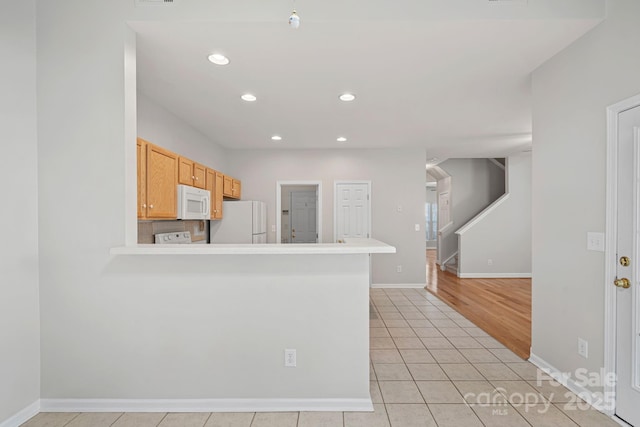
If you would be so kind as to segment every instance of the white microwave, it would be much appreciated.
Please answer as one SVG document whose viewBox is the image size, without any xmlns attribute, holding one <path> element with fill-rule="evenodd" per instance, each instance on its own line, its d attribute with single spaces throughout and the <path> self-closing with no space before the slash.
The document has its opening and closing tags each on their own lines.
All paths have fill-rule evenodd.
<svg viewBox="0 0 640 427">
<path fill-rule="evenodd" d="M 191 186 L 183 185 L 178 185 L 178 214 L 177 219 L 188 220 L 199 220 L 210 219 L 210 208 L 211 200 L 210 191 L 196 188 Z"/>
</svg>

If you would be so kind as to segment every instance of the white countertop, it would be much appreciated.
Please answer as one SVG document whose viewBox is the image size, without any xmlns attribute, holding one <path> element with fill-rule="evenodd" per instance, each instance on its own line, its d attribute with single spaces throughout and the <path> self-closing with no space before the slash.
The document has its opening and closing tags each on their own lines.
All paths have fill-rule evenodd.
<svg viewBox="0 0 640 427">
<path fill-rule="evenodd" d="M 259 255 L 324 254 L 354 254 L 377 253 L 396 253 L 396 248 L 385 243 L 374 239 L 345 239 L 345 243 L 295 244 L 169 244 L 165 245 L 159 244 L 139 244 L 131 246 L 114 247 L 110 249 L 110 255 L 154 255 L 158 254 L 179 255 Z"/>
</svg>

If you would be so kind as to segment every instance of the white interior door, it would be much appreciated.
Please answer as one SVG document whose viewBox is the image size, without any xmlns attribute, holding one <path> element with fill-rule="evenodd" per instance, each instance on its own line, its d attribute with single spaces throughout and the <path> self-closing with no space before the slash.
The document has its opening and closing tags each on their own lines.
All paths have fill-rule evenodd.
<svg viewBox="0 0 640 427">
<path fill-rule="evenodd" d="M 316 243 L 317 241 L 316 197 L 316 192 L 312 191 L 293 191 L 291 194 L 290 209 L 291 231 L 291 243 Z"/>
<path fill-rule="evenodd" d="M 640 426 L 640 320 L 638 315 L 640 298 L 638 286 L 638 264 L 640 260 L 638 247 L 640 226 L 639 219 L 640 187 L 640 106 L 620 113 L 618 132 L 618 171 L 617 242 L 616 293 L 616 369 L 617 373 L 616 394 L 616 415 L 632 425 Z"/>
<path fill-rule="evenodd" d="M 438 218 L 439 224 L 438 228 L 441 229 L 451 221 L 450 216 L 450 195 L 448 191 L 446 192 L 441 192 L 438 197 Z"/>
<path fill-rule="evenodd" d="M 370 187 L 369 183 L 336 183 L 336 198 L 335 205 L 336 215 L 335 234 L 336 242 L 345 238 L 370 238 Z"/>
</svg>

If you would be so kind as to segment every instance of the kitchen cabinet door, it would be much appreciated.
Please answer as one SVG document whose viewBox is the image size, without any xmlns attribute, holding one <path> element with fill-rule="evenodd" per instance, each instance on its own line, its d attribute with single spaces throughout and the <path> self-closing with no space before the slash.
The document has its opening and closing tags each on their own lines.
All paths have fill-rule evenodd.
<svg viewBox="0 0 640 427">
<path fill-rule="evenodd" d="M 181 184 L 188 185 L 192 186 L 194 179 L 194 162 L 187 158 L 180 156 L 179 159 L 178 183 Z"/>
<path fill-rule="evenodd" d="M 146 187 L 147 213 L 146 217 L 149 219 L 173 219 L 177 218 L 177 195 L 178 173 L 178 156 L 172 152 L 148 143 L 146 153 L 146 159 L 147 183 Z"/>
<path fill-rule="evenodd" d="M 204 189 L 206 184 L 206 167 L 187 158 L 180 155 L 179 160 L 179 168 L 178 175 L 179 173 L 178 183 Z"/>
<path fill-rule="evenodd" d="M 211 219 L 218 220 L 223 218 L 223 198 L 224 176 L 222 173 L 211 169 L 207 169 L 207 183 L 209 191 L 211 191 L 212 204 L 211 211 Z M 209 181 L 212 184 L 209 186 Z"/>
<path fill-rule="evenodd" d="M 223 186 L 223 174 L 212 169 L 206 168 L 206 188 L 211 194 L 211 220 L 217 220 L 222 219 Z"/>
<path fill-rule="evenodd" d="M 241 199 L 241 181 L 236 179 L 233 179 L 232 184 L 232 190 L 233 198 L 240 199 Z"/>
<path fill-rule="evenodd" d="M 140 220 L 146 218 L 147 203 L 146 198 L 146 156 L 147 142 L 141 138 L 137 138 L 136 145 L 137 155 L 137 215 Z"/>
<path fill-rule="evenodd" d="M 223 196 L 226 197 L 233 197 L 233 178 L 227 175 L 224 175 L 223 180 L 224 181 L 223 188 Z"/>
<path fill-rule="evenodd" d="M 221 172 L 215 171 L 215 183 L 216 181 L 215 190 L 215 198 L 212 193 L 212 198 L 215 202 L 215 219 L 223 219 L 223 194 L 224 176 Z"/>
<path fill-rule="evenodd" d="M 193 162 L 193 182 L 191 185 L 198 188 L 204 189 L 206 184 L 206 167 L 200 164 Z"/>
<path fill-rule="evenodd" d="M 223 195 L 225 198 L 240 199 L 241 197 L 241 181 L 230 176 L 224 175 L 224 184 Z"/>
</svg>

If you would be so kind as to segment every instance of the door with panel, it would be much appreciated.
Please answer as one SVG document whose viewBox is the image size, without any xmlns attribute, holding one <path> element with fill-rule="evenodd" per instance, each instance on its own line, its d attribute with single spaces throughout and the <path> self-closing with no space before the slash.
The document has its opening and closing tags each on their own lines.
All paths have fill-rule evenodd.
<svg viewBox="0 0 640 427">
<path fill-rule="evenodd" d="M 616 247 L 617 256 L 615 284 L 616 288 L 616 362 L 617 376 L 616 389 L 616 415 L 631 425 L 640 426 L 640 296 L 638 270 L 640 259 L 640 225 L 640 106 L 619 113 L 618 120 L 617 220 Z"/>
<path fill-rule="evenodd" d="M 317 220 L 316 213 L 317 195 L 315 191 L 292 191 L 290 194 L 290 209 L 291 231 L 291 243 L 316 243 L 318 238 L 317 231 Z"/>
<path fill-rule="evenodd" d="M 336 183 L 335 199 L 335 241 L 340 242 L 347 238 L 369 238 L 371 233 L 370 224 L 370 183 L 346 183 Z"/>
</svg>

